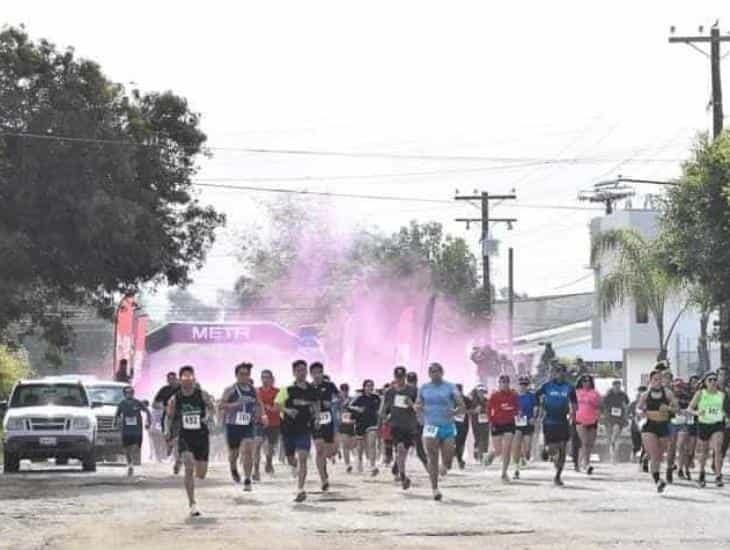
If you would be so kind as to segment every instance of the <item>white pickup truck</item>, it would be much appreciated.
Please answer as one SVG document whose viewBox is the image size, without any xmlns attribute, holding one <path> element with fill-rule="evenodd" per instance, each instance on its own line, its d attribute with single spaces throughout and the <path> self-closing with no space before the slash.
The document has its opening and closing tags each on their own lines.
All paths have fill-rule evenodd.
<svg viewBox="0 0 730 550">
<path fill-rule="evenodd" d="M 83 471 L 96 471 L 96 465 L 94 449 L 97 427 L 97 421 L 86 390 L 80 381 L 49 379 L 22 380 L 15 385 L 9 399 L 3 425 L 4 473 L 19 472 L 21 459 L 55 459 L 57 464 L 66 464 L 70 458 L 81 460 Z"/>
</svg>

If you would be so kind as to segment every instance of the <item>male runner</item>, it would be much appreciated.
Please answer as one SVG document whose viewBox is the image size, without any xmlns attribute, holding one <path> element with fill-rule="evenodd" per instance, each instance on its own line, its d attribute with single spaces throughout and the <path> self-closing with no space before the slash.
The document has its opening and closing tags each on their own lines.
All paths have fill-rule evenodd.
<svg viewBox="0 0 730 550">
<path fill-rule="evenodd" d="M 201 480 L 205 478 L 207 473 L 210 443 L 208 422 L 214 422 L 215 416 L 215 408 L 212 398 L 196 384 L 194 368 L 188 364 L 179 369 L 180 388 L 169 398 L 166 411 L 168 420 L 166 430 L 168 439 L 172 439 L 174 432 L 177 436 L 178 451 L 185 468 L 185 486 L 188 498 L 191 517 L 197 517 L 201 515 L 197 507 L 195 497 L 195 477 Z"/>
<path fill-rule="evenodd" d="M 264 454 L 266 458 L 265 469 L 266 474 L 274 475 L 273 456 L 279 442 L 280 434 L 281 417 L 275 407 L 274 402 L 279 389 L 274 386 L 275 381 L 273 373 L 267 369 L 262 371 L 261 376 L 262 385 L 258 390 L 258 396 L 263 408 L 268 421 L 263 430 L 263 437 L 258 444 L 255 452 L 254 475 L 254 480 L 260 477 L 260 464 L 262 445 L 264 448 Z"/>
<path fill-rule="evenodd" d="M 394 369 L 394 380 L 384 397 L 381 415 L 383 422 L 389 423 L 396 453 L 396 467 L 395 472 L 398 476 L 403 489 L 407 490 L 411 485 L 411 481 L 406 472 L 406 461 L 409 450 L 415 443 L 418 436 L 419 428 L 417 416 L 414 407 L 418 394 L 417 388 L 407 384 L 406 379 L 407 373 L 405 367 L 399 366 Z"/>
<path fill-rule="evenodd" d="M 424 416 L 423 440 L 428 458 L 428 467 L 434 500 L 438 501 L 442 500 L 442 495 L 438 488 L 439 470 L 439 453 L 443 461 L 444 470 L 450 469 L 454 454 L 455 448 L 456 427 L 454 423 L 454 415 L 465 414 L 465 408 L 464 403 L 455 385 L 443 379 L 443 367 L 438 363 L 432 363 L 429 367 L 429 375 L 432 382 L 422 385 L 419 389 L 415 407 L 417 411 L 422 411 Z"/>
<path fill-rule="evenodd" d="M 141 460 L 140 453 L 143 439 L 142 420 L 142 411 L 146 416 L 146 420 L 145 429 L 149 430 L 151 422 L 150 412 L 144 403 L 134 398 L 134 389 L 130 386 L 123 388 L 124 398 L 118 405 L 115 416 L 115 422 L 121 426 L 122 444 L 127 459 L 128 469 L 128 476 L 132 476 L 134 472 L 133 465 Z"/>
<path fill-rule="evenodd" d="M 623 428 L 627 425 L 629 401 L 627 394 L 622 389 L 622 384 L 620 380 L 614 380 L 612 387 L 605 395 L 602 403 L 602 407 L 608 438 L 608 443 L 610 459 L 613 464 L 617 462 L 616 453 L 617 451 L 616 446 Z"/>
<path fill-rule="evenodd" d="M 179 387 L 179 383 L 176 372 L 169 371 L 166 378 L 167 384 L 159 389 L 153 400 L 152 408 L 157 411 L 160 411 L 160 428 L 164 439 L 166 420 L 166 409 L 169 399 L 176 392 Z M 181 462 L 177 452 L 177 446 L 171 440 L 167 444 L 167 455 L 173 454 L 174 460 L 173 473 L 178 474 L 181 466 Z"/>
<path fill-rule="evenodd" d="M 254 453 L 256 449 L 255 432 L 255 423 L 262 418 L 265 422 L 266 417 L 263 413 L 263 405 L 259 400 L 251 378 L 252 364 L 244 362 L 235 367 L 236 383 L 224 390 L 219 406 L 225 427 L 225 432 L 229 453 L 229 460 L 231 475 L 235 483 L 240 483 L 241 479 L 237 467 L 237 463 L 240 456 L 244 471 L 244 491 L 248 492 L 252 490 L 252 476 L 254 457 Z"/>
<path fill-rule="evenodd" d="M 294 502 L 302 502 L 306 500 L 305 484 L 307 475 L 307 465 L 311 444 L 313 429 L 318 428 L 319 420 L 319 395 L 313 386 L 307 382 L 307 362 L 303 360 L 296 360 L 292 366 L 295 381 L 290 385 L 280 390 L 275 399 L 275 404 L 282 416 L 282 433 L 287 460 L 292 468 L 296 469 L 298 491 Z"/>
<path fill-rule="evenodd" d="M 566 379 L 567 367 L 561 364 L 556 364 L 552 370 L 552 379 L 543 385 L 536 394 L 541 403 L 544 416 L 543 427 L 544 441 L 549 455 L 555 456 L 554 461 L 556 472 L 554 480 L 555 485 L 564 486 L 561 476 L 565 464 L 567 451 L 567 444 L 571 436 L 570 425 L 574 423 L 577 400 L 575 389 Z"/>
<path fill-rule="evenodd" d="M 335 384 L 324 379 L 324 365 L 319 362 L 313 362 L 309 368 L 313 387 L 317 394 L 319 414 L 319 424 L 313 435 L 316 453 L 316 464 L 320 478 L 322 491 L 325 492 L 329 490 L 329 479 L 327 469 L 327 460 L 336 455 L 334 416 L 334 401 L 339 398 L 339 390 Z"/>
</svg>

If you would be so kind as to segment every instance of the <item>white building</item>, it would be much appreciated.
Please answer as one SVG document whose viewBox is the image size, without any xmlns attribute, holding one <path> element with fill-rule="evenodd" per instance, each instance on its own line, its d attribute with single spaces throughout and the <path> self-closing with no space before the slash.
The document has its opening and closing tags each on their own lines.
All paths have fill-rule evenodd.
<svg viewBox="0 0 730 550">
<path fill-rule="evenodd" d="M 660 348 L 657 328 L 650 312 L 639 311 L 632 299 L 626 300 L 622 307 L 616 308 L 606 319 L 602 316 L 597 291 L 594 295 L 592 327 L 592 344 L 594 349 L 622 350 L 624 370 L 624 381 L 628 389 L 632 390 L 646 381 L 646 376 L 655 364 Z M 697 343 L 700 329 L 698 313 L 689 308 L 685 309 L 686 296 L 678 295 L 671 298 L 665 306 L 665 337 L 675 319 L 679 317 L 668 343 L 668 357 L 674 374 L 685 378 L 695 370 L 697 362 Z M 592 220 L 590 226 L 591 236 L 613 229 L 632 228 L 651 240 L 659 233 L 659 214 L 657 210 L 637 209 L 626 209 Z M 611 270 L 609 259 L 594 267 L 595 275 L 595 288 L 599 289 L 601 278 Z M 718 366 L 720 353 L 715 349 L 711 351 L 712 366 Z"/>
</svg>

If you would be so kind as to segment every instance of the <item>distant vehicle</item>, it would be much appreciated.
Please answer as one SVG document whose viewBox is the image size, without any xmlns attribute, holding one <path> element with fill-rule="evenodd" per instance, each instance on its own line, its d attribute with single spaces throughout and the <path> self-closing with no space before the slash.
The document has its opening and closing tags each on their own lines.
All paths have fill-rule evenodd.
<svg viewBox="0 0 730 550">
<path fill-rule="evenodd" d="M 97 422 L 97 430 L 95 448 L 97 460 L 116 461 L 123 452 L 120 426 L 115 425 L 115 417 L 117 406 L 124 398 L 124 390 L 129 384 L 92 378 L 83 380 L 82 382 L 94 407 L 94 412 Z"/>
<path fill-rule="evenodd" d="M 66 380 L 55 378 L 22 380 L 17 383 L 12 391 L 3 423 L 4 473 L 14 473 L 19 471 L 21 459 L 42 460 L 52 458 L 60 465 L 67 464 L 70 458 L 81 460 L 83 471 L 96 471 L 94 447 L 97 428 L 96 418 L 86 389 L 79 380 Z"/>
</svg>

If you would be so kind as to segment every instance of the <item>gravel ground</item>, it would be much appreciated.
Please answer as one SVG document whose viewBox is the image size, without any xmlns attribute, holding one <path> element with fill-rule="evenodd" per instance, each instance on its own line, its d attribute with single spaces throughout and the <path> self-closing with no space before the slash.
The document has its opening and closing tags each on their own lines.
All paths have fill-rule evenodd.
<svg viewBox="0 0 730 550">
<path fill-rule="evenodd" d="M 230 482 L 226 464 L 212 464 L 209 478 L 199 485 L 198 501 L 204 517 L 193 520 L 189 518 L 181 478 L 172 477 L 169 465 L 144 465 L 135 478 L 127 478 L 122 467 L 101 466 L 96 474 L 37 465 L 20 475 L 0 475 L 0 548 L 25 549 L 99 549 L 103 548 L 206 549 L 317 549 L 434 548 L 528 548 L 585 550 L 595 548 L 656 548 L 709 549 L 730 547 L 730 490 L 711 487 L 701 490 L 683 481 L 669 487 L 664 495 L 658 495 L 647 475 L 638 473 L 635 465 L 599 465 L 592 477 L 568 471 L 564 489 L 552 486 L 550 465 L 540 463 L 523 470 L 522 480 L 505 486 L 500 482 L 497 465 L 485 470 L 475 465 L 450 473 L 443 483 L 444 502 L 433 502 L 421 465 L 412 459 L 414 486 L 406 493 L 393 483 L 388 473 L 375 478 L 360 474 L 347 475 L 339 465 L 331 472 L 332 488 L 328 494 L 319 493 L 316 475 L 310 477 L 308 502 L 293 504 L 294 484 L 288 471 L 281 465 L 276 476 L 254 486 L 254 493 L 244 493 Z"/>
</svg>

